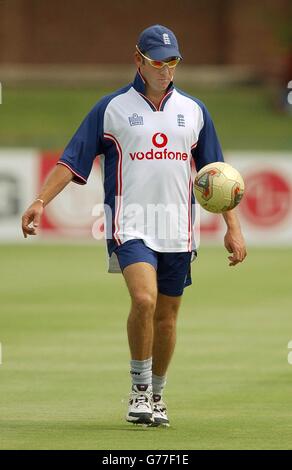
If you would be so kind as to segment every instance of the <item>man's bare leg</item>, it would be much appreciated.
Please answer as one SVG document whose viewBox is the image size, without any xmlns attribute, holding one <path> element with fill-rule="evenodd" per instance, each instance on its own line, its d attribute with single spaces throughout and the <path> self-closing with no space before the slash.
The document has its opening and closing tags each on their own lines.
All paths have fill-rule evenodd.
<svg viewBox="0 0 292 470">
<path fill-rule="evenodd" d="M 153 333 L 153 320 L 157 297 L 157 287 L 156 272 L 153 266 L 148 263 L 140 262 L 129 265 L 122 271 L 131 297 L 132 303 L 127 325 L 129 345 L 132 359 L 141 361 L 150 358 L 152 355 Z"/>
<path fill-rule="evenodd" d="M 176 326 L 177 316 L 181 300 L 181 296 L 176 296 L 178 297 L 164 295 L 159 293 L 157 298 L 157 302 L 154 317 L 154 336 L 152 353 L 153 363 L 153 374 L 160 376 L 165 376 L 168 367 L 174 351 L 176 340 Z"/>
</svg>

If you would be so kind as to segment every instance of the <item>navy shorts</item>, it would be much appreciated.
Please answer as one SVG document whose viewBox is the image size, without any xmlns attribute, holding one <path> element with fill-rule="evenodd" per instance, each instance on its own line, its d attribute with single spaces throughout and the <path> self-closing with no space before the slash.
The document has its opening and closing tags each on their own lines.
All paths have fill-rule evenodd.
<svg viewBox="0 0 292 470">
<path fill-rule="evenodd" d="M 164 295 L 173 296 L 181 296 L 183 292 L 184 288 L 192 284 L 191 275 L 191 269 L 190 264 L 193 257 L 191 252 L 176 252 L 172 253 L 168 252 L 157 252 L 146 246 L 143 240 L 138 239 L 134 239 L 126 242 L 118 247 L 114 250 L 117 256 L 121 270 L 123 271 L 128 265 L 140 262 L 146 262 L 151 264 L 157 272 L 157 277 L 158 291 Z"/>
</svg>

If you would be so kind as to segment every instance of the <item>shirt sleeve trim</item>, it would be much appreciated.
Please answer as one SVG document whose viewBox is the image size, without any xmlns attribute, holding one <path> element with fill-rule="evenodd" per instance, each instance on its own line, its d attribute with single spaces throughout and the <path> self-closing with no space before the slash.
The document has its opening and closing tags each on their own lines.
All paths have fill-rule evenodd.
<svg viewBox="0 0 292 470">
<path fill-rule="evenodd" d="M 72 167 L 68 164 L 62 161 L 60 161 L 56 163 L 59 164 L 63 165 L 69 169 L 78 179 L 79 180 L 74 179 L 73 181 L 77 183 L 78 184 L 86 184 L 87 182 L 87 180 L 76 172 L 76 171 L 72 169 Z M 80 180 L 82 181 L 77 181 Z"/>
</svg>

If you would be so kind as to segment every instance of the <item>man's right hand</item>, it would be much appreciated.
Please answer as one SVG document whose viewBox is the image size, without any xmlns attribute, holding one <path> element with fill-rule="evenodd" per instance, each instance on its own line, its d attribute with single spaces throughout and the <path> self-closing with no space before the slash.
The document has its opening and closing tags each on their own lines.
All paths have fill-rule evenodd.
<svg viewBox="0 0 292 470">
<path fill-rule="evenodd" d="M 53 169 L 49 175 L 45 183 L 41 189 L 38 197 L 46 200 L 45 206 L 58 194 L 62 191 L 73 178 L 73 172 L 65 166 L 58 163 Z M 22 230 L 25 239 L 29 235 L 37 235 L 38 229 L 43 212 L 44 208 L 42 199 L 36 199 L 28 208 L 25 212 L 22 217 Z"/>
<path fill-rule="evenodd" d="M 29 235 L 37 235 L 37 229 L 39 225 L 44 208 L 43 207 L 43 203 L 39 200 L 37 200 L 32 203 L 24 213 L 22 217 L 22 229 L 24 237 L 25 239 Z"/>
</svg>

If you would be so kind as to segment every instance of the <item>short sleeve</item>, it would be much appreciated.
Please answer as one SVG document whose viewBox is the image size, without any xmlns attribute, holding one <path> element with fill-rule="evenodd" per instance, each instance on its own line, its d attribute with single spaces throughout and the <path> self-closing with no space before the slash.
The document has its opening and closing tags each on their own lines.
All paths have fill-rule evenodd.
<svg viewBox="0 0 292 470">
<path fill-rule="evenodd" d="M 201 102 L 201 107 L 203 114 L 203 125 L 199 135 L 197 146 L 192 150 L 192 152 L 195 162 L 197 172 L 204 166 L 210 163 L 218 161 L 224 161 L 222 151 L 216 132 L 213 122 L 209 113 L 206 107 Z"/>
<path fill-rule="evenodd" d="M 66 147 L 58 163 L 59 164 L 63 164 L 71 170 L 74 176 L 73 181 L 80 184 L 85 184 L 91 171 L 94 160 L 96 156 L 102 153 L 103 118 L 103 114 L 99 103 L 98 102 L 85 118 L 76 132 Z"/>
</svg>

